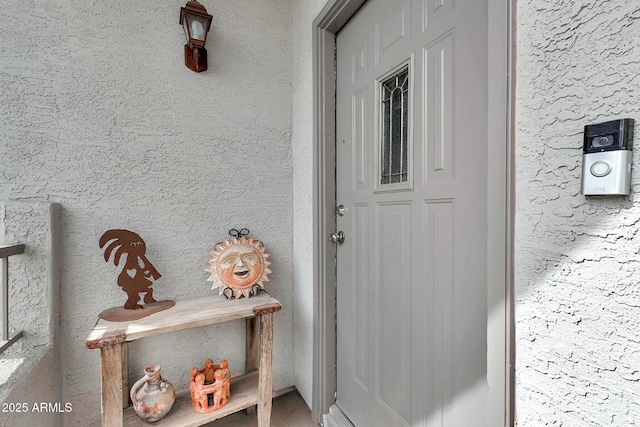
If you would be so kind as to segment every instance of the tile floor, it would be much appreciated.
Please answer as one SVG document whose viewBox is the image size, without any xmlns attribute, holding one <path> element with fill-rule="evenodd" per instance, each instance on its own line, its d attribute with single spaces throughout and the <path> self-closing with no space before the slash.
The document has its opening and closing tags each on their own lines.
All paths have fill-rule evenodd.
<svg viewBox="0 0 640 427">
<path fill-rule="evenodd" d="M 273 400 L 273 404 L 271 420 L 271 427 L 318 427 L 318 424 L 314 423 L 311 418 L 311 412 L 307 405 L 298 392 L 295 390 Z M 246 415 L 244 411 L 240 412 L 205 425 L 208 427 L 257 427 L 257 419 L 255 414 L 250 416 Z"/>
</svg>

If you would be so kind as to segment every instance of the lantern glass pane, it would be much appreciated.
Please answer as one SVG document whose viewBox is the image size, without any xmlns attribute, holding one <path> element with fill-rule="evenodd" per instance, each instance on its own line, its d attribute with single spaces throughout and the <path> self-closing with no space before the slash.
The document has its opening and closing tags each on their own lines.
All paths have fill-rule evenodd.
<svg viewBox="0 0 640 427">
<path fill-rule="evenodd" d="M 187 24 L 183 22 L 183 28 L 185 35 L 186 41 L 188 44 L 189 40 L 188 25 L 185 25 Z"/>
<path fill-rule="evenodd" d="M 187 23 L 189 27 L 189 31 L 192 39 L 199 40 L 204 42 L 206 38 L 207 20 L 198 16 L 192 15 L 187 15 Z"/>
</svg>

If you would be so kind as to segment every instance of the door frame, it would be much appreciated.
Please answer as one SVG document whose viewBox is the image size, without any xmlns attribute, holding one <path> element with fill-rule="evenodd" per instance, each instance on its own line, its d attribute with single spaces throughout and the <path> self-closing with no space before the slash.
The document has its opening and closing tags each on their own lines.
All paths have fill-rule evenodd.
<svg viewBox="0 0 640 427">
<path fill-rule="evenodd" d="M 515 39 L 515 20 L 516 0 L 488 0 L 488 51 L 489 69 L 487 118 L 488 122 L 488 258 L 487 379 L 488 385 L 487 426 L 513 426 L 514 412 L 515 329 L 513 313 L 514 305 L 513 291 L 514 161 Z M 336 34 L 355 14 L 367 0 L 329 0 L 312 24 L 313 114 L 313 261 L 313 363 L 312 416 L 315 422 L 320 422 L 336 399 L 336 284 L 335 269 L 336 245 L 329 242 L 328 236 L 336 230 L 335 130 L 336 126 L 335 67 Z"/>
</svg>

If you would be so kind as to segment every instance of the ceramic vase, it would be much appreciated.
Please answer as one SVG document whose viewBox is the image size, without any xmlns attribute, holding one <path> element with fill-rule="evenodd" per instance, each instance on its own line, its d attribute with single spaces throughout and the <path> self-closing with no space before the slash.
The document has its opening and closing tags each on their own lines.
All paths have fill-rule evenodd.
<svg viewBox="0 0 640 427">
<path fill-rule="evenodd" d="M 138 380 L 131 389 L 130 395 L 134 410 L 139 417 L 148 422 L 154 422 L 159 420 L 165 416 L 170 410 L 176 398 L 174 386 L 169 382 L 163 379 L 160 374 L 160 366 L 156 364 L 152 364 L 145 369 L 145 376 Z"/>
</svg>

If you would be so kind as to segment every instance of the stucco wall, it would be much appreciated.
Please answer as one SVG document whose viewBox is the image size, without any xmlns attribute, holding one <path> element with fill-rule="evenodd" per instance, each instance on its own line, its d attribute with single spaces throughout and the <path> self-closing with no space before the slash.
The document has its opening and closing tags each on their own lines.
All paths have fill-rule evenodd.
<svg viewBox="0 0 640 427">
<path fill-rule="evenodd" d="M 313 370 L 313 271 L 314 267 L 313 252 L 313 177 L 312 173 L 313 155 L 313 81 L 312 58 L 312 23 L 326 3 L 326 0 L 293 0 L 293 105 L 292 128 L 294 216 L 293 230 L 294 264 L 294 280 L 295 284 L 294 303 L 295 382 L 300 394 L 311 407 Z"/>
<path fill-rule="evenodd" d="M 25 243 L 25 253 L 9 257 L 9 324 L 11 333 L 22 330 L 24 335 L 0 356 L 0 401 L 8 405 L 1 408 L 0 427 L 29 426 L 56 427 L 61 425 L 62 412 L 49 412 L 41 403 L 63 406 L 61 390 L 59 327 L 60 314 L 59 239 L 59 205 L 38 201 L 0 201 L 0 244 Z"/>
<path fill-rule="evenodd" d="M 640 220 L 640 155 L 636 148 L 631 197 L 587 197 L 580 195 L 582 131 L 585 124 L 625 117 L 640 119 L 640 9 L 637 3 L 624 0 L 548 1 L 528 0 L 518 2 L 516 197 L 516 249 L 517 417 L 519 426 L 631 426 L 640 423 L 640 293 L 638 269 L 640 265 L 638 227 Z"/>
<path fill-rule="evenodd" d="M 184 67 L 182 27 L 178 24 L 179 7 L 185 3 L 150 1 L 73 2 L 69 0 L 6 0 L 0 10 L 0 200 L 38 197 L 62 204 L 62 317 L 61 321 L 63 401 L 73 403 L 73 412 L 65 414 L 65 425 L 89 425 L 99 414 L 99 352 L 86 350 L 83 342 L 101 310 L 123 304 L 127 296 L 115 285 L 119 269 L 103 260 L 97 239 L 109 228 L 126 228 L 137 232 L 147 241 L 147 256 L 163 276 L 153 286 L 157 298 L 186 299 L 211 294 L 204 270 L 210 249 L 233 227 L 248 227 L 267 247 L 274 270 L 266 287 L 285 307 L 275 317 L 274 388 L 283 388 L 294 383 L 293 353 L 292 182 L 290 132 L 292 88 L 291 0 L 215 2 L 201 2 L 215 18 L 207 45 L 210 70 L 199 75 Z M 164 376 L 179 388 L 186 388 L 189 368 L 209 357 L 229 359 L 232 373 L 243 370 L 244 327 L 241 322 L 145 340 L 130 345 L 130 377 L 135 381 L 149 362 L 161 363 Z"/>
</svg>

